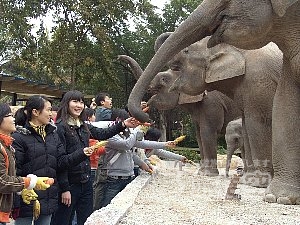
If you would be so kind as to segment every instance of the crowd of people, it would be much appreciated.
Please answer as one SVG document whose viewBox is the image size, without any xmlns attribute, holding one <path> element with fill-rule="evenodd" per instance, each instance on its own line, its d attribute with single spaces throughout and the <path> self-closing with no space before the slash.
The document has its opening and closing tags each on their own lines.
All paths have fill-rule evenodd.
<svg viewBox="0 0 300 225">
<path fill-rule="evenodd" d="M 7 224 L 12 217 L 15 221 L 15 225 L 70 225 L 74 224 L 83 225 L 93 211 L 104 207 L 138 175 L 140 169 L 152 173 L 151 163 L 147 158 L 152 154 L 175 160 L 186 161 L 185 157 L 163 149 L 176 147 L 174 141 L 163 142 L 159 141 L 161 134 L 157 128 L 145 126 L 131 116 L 129 112 L 124 109 L 112 109 L 112 100 L 108 93 L 99 93 L 92 102 L 89 108 L 85 106 L 83 94 L 75 90 L 65 93 L 58 107 L 52 105 L 51 99 L 38 95 L 30 96 L 25 106 L 17 110 L 14 116 L 8 104 L 0 104 L 0 224 Z M 100 128 L 94 125 L 98 121 L 112 121 L 107 128 Z M 106 140 L 105 145 L 94 148 L 101 140 Z"/>
</svg>

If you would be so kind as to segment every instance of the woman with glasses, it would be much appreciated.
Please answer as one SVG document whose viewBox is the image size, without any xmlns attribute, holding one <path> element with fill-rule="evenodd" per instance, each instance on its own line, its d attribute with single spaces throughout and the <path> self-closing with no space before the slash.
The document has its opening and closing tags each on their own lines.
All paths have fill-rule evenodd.
<svg viewBox="0 0 300 225">
<path fill-rule="evenodd" d="M 11 145 L 13 141 L 11 134 L 16 131 L 15 122 L 11 109 L 9 105 L 1 102 L 0 107 L 0 224 L 4 225 L 10 221 L 9 216 L 10 216 L 13 203 L 13 193 L 21 192 L 20 196 L 28 205 L 31 200 L 35 200 L 37 196 L 32 188 L 38 189 L 36 186 L 38 179 L 34 174 L 29 175 L 27 174 L 22 177 L 20 176 L 16 176 L 15 161 L 15 151 Z M 48 185 L 41 189 L 45 189 L 50 186 Z M 26 194 L 28 198 L 24 195 Z"/>
</svg>

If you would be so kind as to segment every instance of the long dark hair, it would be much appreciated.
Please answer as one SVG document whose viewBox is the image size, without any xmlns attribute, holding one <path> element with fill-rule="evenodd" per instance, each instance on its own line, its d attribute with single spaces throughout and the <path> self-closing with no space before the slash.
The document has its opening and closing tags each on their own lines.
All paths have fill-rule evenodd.
<svg viewBox="0 0 300 225">
<path fill-rule="evenodd" d="M 67 123 L 67 121 L 70 115 L 69 110 L 69 102 L 73 100 L 79 101 L 83 101 L 84 103 L 84 96 L 81 92 L 76 90 L 71 90 L 73 91 L 67 91 L 69 92 L 65 93 L 60 103 L 60 105 L 59 109 L 57 113 L 57 120 L 60 119 L 65 123 Z M 86 117 L 85 115 L 85 111 L 83 110 L 79 117 L 80 121 L 84 121 Z"/>
<path fill-rule="evenodd" d="M 44 96 L 38 95 L 33 95 L 32 97 L 31 95 L 27 101 L 25 106 L 17 110 L 15 114 L 15 124 L 17 125 L 24 126 L 26 122 L 27 121 L 31 121 L 32 117 L 32 113 L 33 109 L 35 109 L 41 111 L 43 110 L 45 106 L 45 102 L 50 102 L 51 104 L 51 100 L 48 98 Z"/>
<path fill-rule="evenodd" d="M 12 112 L 10 106 L 6 103 L 0 103 L 0 124 L 1 124 L 5 116 L 11 113 Z"/>
</svg>

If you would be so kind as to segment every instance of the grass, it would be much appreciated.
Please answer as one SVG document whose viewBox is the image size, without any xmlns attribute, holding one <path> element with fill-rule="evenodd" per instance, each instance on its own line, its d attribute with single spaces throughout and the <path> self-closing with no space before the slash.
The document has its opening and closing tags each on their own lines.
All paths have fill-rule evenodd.
<svg viewBox="0 0 300 225">
<path fill-rule="evenodd" d="M 168 149 L 169 151 L 182 155 L 191 160 L 195 162 L 200 162 L 200 153 L 199 148 L 183 147 L 178 147 L 178 146 L 173 149 Z M 226 148 L 225 150 L 223 146 L 218 146 L 218 154 L 222 154 L 222 155 L 226 154 Z"/>
</svg>

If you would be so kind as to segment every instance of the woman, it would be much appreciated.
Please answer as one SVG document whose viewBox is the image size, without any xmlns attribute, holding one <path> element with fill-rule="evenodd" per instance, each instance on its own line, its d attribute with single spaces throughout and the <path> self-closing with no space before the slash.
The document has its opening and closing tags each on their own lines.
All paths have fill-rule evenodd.
<svg viewBox="0 0 300 225">
<path fill-rule="evenodd" d="M 12 113 L 11 109 L 8 104 L 2 103 L 0 106 L 0 224 L 5 224 L 10 221 L 9 217 L 13 203 L 13 193 L 22 191 L 22 196 L 24 201 L 29 204 L 31 200 L 36 200 L 37 196 L 33 190 L 28 190 L 32 193 L 30 198 L 25 199 L 26 195 L 29 197 L 29 193 L 25 188 L 35 187 L 37 182 L 34 183 L 34 180 L 37 181 L 36 176 L 32 175 L 32 174 L 27 177 L 22 177 L 16 176 L 15 163 L 15 152 L 11 145 L 13 140 L 11 133 L 16 131 L 15 124 L 15 120 Z M 40 189 L 45 189 L 49 187 L 48 185 Z"/>
<path fill-rule="evenodd" d="M 51 221 L 51 215 L 57 210 L 58 194 L 58 186 L 56 181 L 62 179 L 56 175 L 61 171 L 60 175 L 61 177 L 66 176 L 66 172 L 62 172 L 68 165 L 68 163 L 72 163 L 65 153 L 65 150 L 56 131 L 56 127 L 51 124 L 50 121 L 52 113 L 51 101 L 45 97 L 38 95 L 33 95 L 27 101 L 25 107 L 21 108 L 17 111 L 15 116 L 16 120 L 16 125 L 21 126 L 12 136 L 14 140 L 12 145 L 15 149 L 16 159 L 17 175 L 22 176 L 32 173 L 42 177 L 53 177 L 55 180 L 54 184 L 44 192 L 37 192 L 41 208 L 40 214 L 38 219 L 34 221 L 34 225 L 49 225 Z M 16 219 L 15 225 L 31 225 L 33 218 L 33 204 L 28 205 L 23 202 L 20 202 L 19 209 L 19 214 Z M 74 160 L 80 160 L 80 156 L 73 157 Z M 15 207 L 18 207 L 16 200 L 15 202 Z"/>
<path fill-rule="evenodd" d="M 82 152 L 82 149 L 88 152 L 89 140 L 91 138 L 99 140 L 105 140 L 117 134 L 122 131 L 127 127 L 135 127 L 136 122 L 132 117 L 111 127 L 104 129 L 95 127 L 90 124 L 84 122 L 85 118 L 84 107 L 84 97 L 81 92 L 74 90 L 66 93 L 61 102 L 57 115 L 57 119 L 56 123 L 57 127 L 57 131 L 63 144 L 64 144 L 67 154 Z M 83 225 L 92 212 L 93 196 L 92 182 L 90 178 L 90 172 L 91 168 L 89 158 L 87 155 L 83 160 L 73 167 L 68 170 L 68 177 L 64 181 L 60 183 L 61 193 L 61 201 L 59 201 L 59 207 L 52 221 L 52 225 L 67 225 L 71 223 L 71 215 L 73 210 L 75 209 L 77 217 L 77 225 Z"/>
</svg>

